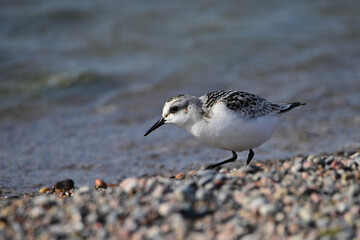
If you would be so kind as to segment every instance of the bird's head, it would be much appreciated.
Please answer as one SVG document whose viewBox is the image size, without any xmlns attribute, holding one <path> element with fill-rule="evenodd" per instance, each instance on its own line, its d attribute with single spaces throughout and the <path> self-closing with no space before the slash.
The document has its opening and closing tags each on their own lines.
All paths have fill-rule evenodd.
<svg viewBox="0 0 360 240">
<path fill-rule="evenodd" d="M 200 103 L 200 100 L 193 96 L 187 95 L 179 95 L 169 99 L 164 105 L 162 113 L 162 117 L 147 131 L 144 136 L 146 136 L 159 127 L 166 123 L 170 123 L 178 126 L 186 128 L 187 125 L 192 122 L 194 118 L 197 114 L 197 109 Z"/>
</svg>

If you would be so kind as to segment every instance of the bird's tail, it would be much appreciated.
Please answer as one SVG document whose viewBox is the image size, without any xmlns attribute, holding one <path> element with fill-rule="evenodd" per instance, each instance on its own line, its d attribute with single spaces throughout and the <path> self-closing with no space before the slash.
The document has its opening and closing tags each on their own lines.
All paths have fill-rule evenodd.
<svg viewBox="0 0 360 240">
<path fill-rule="evenodd" d="M 293 102 L 295 103 L 292 103 L 281 106 L 280 111 L 279 110 L 278 114 L 281 114 L 289 111 L 295 108 L 301 107 L 302 106 L 307 104 L 305 103 L 297 102 Z"/>
</svg>

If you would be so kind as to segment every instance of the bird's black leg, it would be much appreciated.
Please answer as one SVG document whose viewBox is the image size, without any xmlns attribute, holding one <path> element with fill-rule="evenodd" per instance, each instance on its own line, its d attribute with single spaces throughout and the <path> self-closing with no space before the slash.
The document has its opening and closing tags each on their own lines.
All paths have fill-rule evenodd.
<svg viewBox="0 0 360 240">
<path fill-rule="evenodd" d="M 237 158 L 237 154 L 233 151 L 232 152 L 233 156 L 230 158 L 221 162 L 214 164 L 210 165 L 204 169 L 213 169 L 217 167 L 230 162 L 234 162 Z"/>
<path fill-rule="evenodd" d="M 251 161 L 254 155 L 254 153 L 252 149 L 250 149 L 249 152 L 247 160 L 245 166 L 247 166 Z"/>
</svg>

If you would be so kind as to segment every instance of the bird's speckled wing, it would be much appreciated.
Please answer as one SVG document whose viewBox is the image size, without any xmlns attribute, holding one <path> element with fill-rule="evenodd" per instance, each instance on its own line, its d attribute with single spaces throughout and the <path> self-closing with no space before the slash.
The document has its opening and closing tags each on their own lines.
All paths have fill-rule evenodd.
<svg viewBox="0 0 360 240">
<path fill-rule="evenodd" d="M 262 98 L 250 93 L 242 91 L 227 91 L 222 90 L 218 91 L 211 92 L 199 98 L 203 101 L 203 107 L 205 112 L 209 109 L 215 104 L 219 102 L 224 102 L 229 109 L 242 115 L 249 118 L 255 118 L 267 115 L 273 113 L 279 113 L 289 107 L 289 105 L 281 105 L 270 102 Z"/>
</svg>

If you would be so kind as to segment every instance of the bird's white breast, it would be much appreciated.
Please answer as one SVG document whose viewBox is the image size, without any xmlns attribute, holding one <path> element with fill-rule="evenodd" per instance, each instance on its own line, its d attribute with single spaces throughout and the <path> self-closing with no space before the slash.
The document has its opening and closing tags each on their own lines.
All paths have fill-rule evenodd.
<svg viewBox="0 0 360 240">
<path fill-rule="evenodd" d="M 248 119 L 243 117 L 239 114 L 227 108 L 224 103 L 220 102 L 213 106 L 209 114 L 209 118 L 205 117 L 195 122 L 186 129 L 193 135 L 204 142 L 215 147 L 227 150 L 240 152 L 246 150 L 257 147 L 270 138 L 277 128 L 278 122 L 278 116 L 274 115 L 271 115 Z"/>
</svg>

